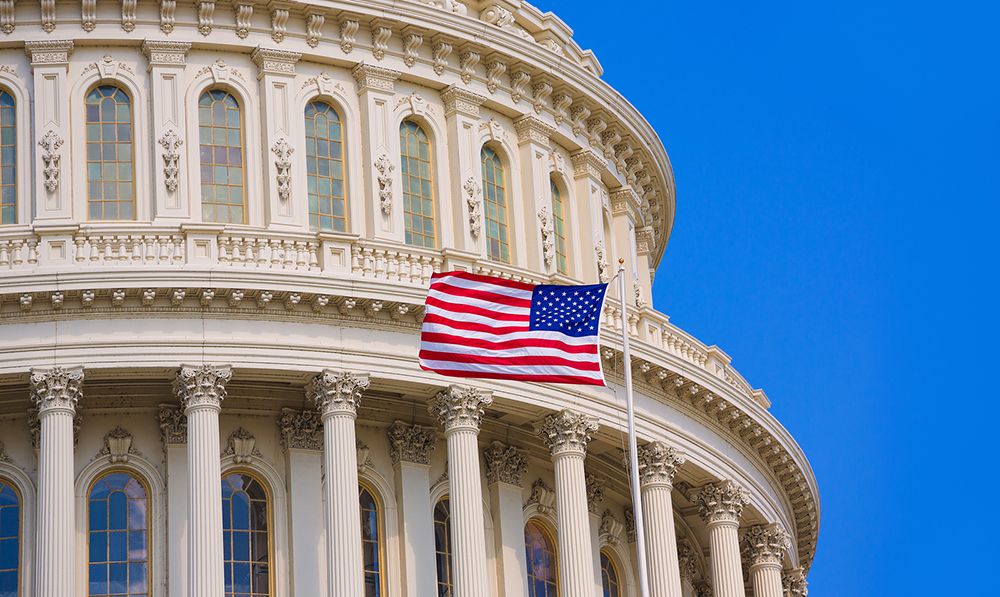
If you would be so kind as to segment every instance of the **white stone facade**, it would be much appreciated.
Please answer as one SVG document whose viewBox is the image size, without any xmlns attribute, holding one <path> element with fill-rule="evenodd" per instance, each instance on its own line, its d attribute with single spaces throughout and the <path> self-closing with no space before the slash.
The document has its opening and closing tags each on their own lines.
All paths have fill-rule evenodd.
<svg viewBox="0 0 1000 597">
<path fill-rule="evenodd" d="M 451 594 L 460 597 L 529 597 L 533 570 L 525 551 L 526 528 L 548 538 L 560 597 L 601 595 L 608 564 L 618 578 L 618 595 L 638 597 L 629 492 L 623 457 L 622 333 L 631 337 L 647 548 L 653 597 L 803 597 L 819 528 L 819 491 L 805 455 L 769 411 L 769 399 L 734 371 L 728 355 L 689 336 L 652 307 L 651 282 L 674 223 L 674 178 L 663 146 L 642 116 L 602 80 L 597 58 L 577 46 L 563 22 L 523 2 L 427 1 L 97 0 L 22 2 L 0 0 L 0 101 L 0 126 L 5 214 L 0 227 L 0 496 L 17 495 L 16 533 L 6 538 L 0 525 L 0 595 L 48 597 L 101 595 L 99 574 L 118 574 L 112 547 L 112 525 L 96 533 L 94 515 L 100 482 L 115 474 L 138 480 L 145 498 L 131 594 L 164 597 L 237 595 L 422 597 L 438 594 L 439 506 L 448 499 Z M 538 283 L 605 282 L 620 257 L 633 275 L 625 330 L 616 299 L 606 304 L 602 356 L 611 389 L 442 378 L 419 369 L 416 358 L 425 291 L 432 272 L 458 269 Z M 233 97 L 239 141 L 238 222 L 207 216 L 204 141 L 198 102 L 213 89 Z M 121 89 L 131 106 L 115 177 L 129 181 L 116 217 L 95 216 L 93 153 L 87 98 L 98 87 Z M 330 106 L 340 119 L 341 228 L 315 229 L 311 161 L 316 155 L 303 114 L 314 101 Z M 231 517 L 219 492 L 220 478 L 235 475 L 260 485 L 267 530 L 250 536 L 260 590 L 235 590 Z M 503 170 L 505 245 L 499 259 L 482 150 L 493 151 Z M 405 162 L 400 126 L 414 122 L 426 136 L 426 186 Z M 415 191 L 429 200 L 427 244 L 410 243 Z M 16 566 L 4 568 L 3 546 L 16 545 Z M 13 593 L 4 593 L 4 573 L 18 581 Z"/>
</svg>

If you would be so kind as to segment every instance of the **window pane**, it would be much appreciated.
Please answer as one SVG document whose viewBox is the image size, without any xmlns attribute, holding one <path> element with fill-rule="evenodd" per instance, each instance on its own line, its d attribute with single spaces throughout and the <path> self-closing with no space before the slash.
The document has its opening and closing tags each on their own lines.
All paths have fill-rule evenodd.
<svg viewBox="0 0 1000 597">
<path fill-rule="evenodd" d="M 133 160 L 131 140 L 133 135 L 132 110 L 129 96 L 113 85 L 102 85 L 90 90 L 85 99 L 85 110 L 87 133 L 88 217 L 93 220 L 132 220 L 135 214 L 135 193 L 132 174 Z"/>
<path fill-rule="evenodd" d="M 245 186 L 244 172 L 242 168 L 244 154 L 241 109 L 235 97 L 221 90 L 211 90 L 204 93 L 199 101 L 199 125 L 202 215 L 205 221 L 223 223 L 246 223 Z"/>
<path fill-rule="evenodd" d="M 505 190 L 505 176 L 503 164 L 498 154 L 492 149 L 484 146 L 481 152 L 482 168 L 483 172 L 482 181 L 485 206 L 485 224 L 487 255 L 489 259 L 509 263 L 509 247 L 507 237 L 508 221 Z"/>
<path fill-rule="evenodd" d="M 400 126 L 401 168 L 406 239 L 407 244 L 430 248 L 436 247 L 434 219 L 430 154 L 430 142 L 423 128 L 411 121 L 404 121 Z"/>
<path fill-rule="evenodd" d="M 7 90 L 0 89 L 0 225 L 17 223 L 16 210 L 16 121 L 14 97 Z"/>
<path fill-rule="evenodd" d="M 363 561 L 365 575 L 365 597 L 378 597 L 382 596 L 381 559 L 381 538 L 379 522 L 379 513 L 377 503 L 372 493 L 366 488 L 359 486 L 359 495 L 361 518 Z"/>
<path fill-rule="evenodd" d="M 148 580 L 148 532 L 147 521 L 148 497 L 146 487 L 138 478 L 127 472 L 116 472 L 105 475 L 95 482 L 88 496 L 88 541 L 89 545 L 88 592 L 89 597 L 107 597 L 113 595 L 117 597 L 148 595 L 150 588 Z"/>
<path fill-rule="evenodd" d="M 451 541 L 450 534 L 450 507 L 449 502 L 446 497 L 437 503 L 434 512 L 434 520 L 438 597 L 451 597 L 453 589 Z"/>
<path fill-rule="evenodd" d="M 550 179 L 550 191 L 552 204 L 552 208 L 554 244 L 557 270 L 560 274 L 568 274 L 567 240 L 566 207 L 560 190 L 555 181 Z"/>
<path fill-rule="evenodd" d="M 341 136 L 341 122 L 338 112 L 329 104 L 318 100 L 308 104 L 305 111 L 307 188 L 310 210 L 311 229 L 342 232 L 347 229 L 343 154 Z"/>
<path fill-rule="evenodd" d="M 231 473 L 222 479 L 223 542 L 224 546 L 225 597 L 262 597 L 271 595 L 269 570 L 270 548 L 269 522 L 270 514 L 270 503 L 261 481 L 245 473 Z"/>
<path fill-rule="evenodd" d="M 526 523 L 524 531 L 527 568 L 527 577 L 529 589 L 529 597 L 556 597 L 558 589 L 558 584 L 554 543 L 549 532 L 538 522 L 533 520 Z"/>
</svg>

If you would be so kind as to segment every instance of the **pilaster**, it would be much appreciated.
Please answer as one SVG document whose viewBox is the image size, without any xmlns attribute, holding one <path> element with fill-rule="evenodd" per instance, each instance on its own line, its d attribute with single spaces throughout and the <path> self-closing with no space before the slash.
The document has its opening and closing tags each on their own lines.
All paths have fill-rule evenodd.
<svg viewBox="0 0 1000 597">
<path fill-rule="evenodd" d="M 69 84 L 67 77 L 69 62 L 74 46 L 71 40 L 41 40 L 25 42 L 25 50 L 30 59 L 32 69 L 33 93 L 33 139 L 35 171 L 34 188 L 35 206 L 33 219 L 37 223 L 70 224 L 74 222 L 69 141 Z"/>
<path fill-rule="evenodd" d="M 575 201 L 579 208 L 579 218 L 578 237 L 575 244 L 579 247 L 582 254 L 580 261 L 574 269 L 584 281 L 605 282 L 611 277 L 603 275 L 607 269 L 606 264 L 603 270 L 598 267 L 597 248 L 599 243 L 606 255 L 610 251 L 611 239 L 605 237 L 603 212 L 604 200 L 604 185 L 600 174 L 606 163 L 598 154 L 588 149 L 583 149 L 571 155 Z M 609 291 L 614 289 L 613 284 Z"/>
<path fill-rule="evenodd" d="M 373 237 L 377 239 L 404 242 L 402 198 L 400 192 L 392 190 L 390 166 L 395 170 L 399 152 L 392 149 L 398 145 L 398 129 L 395 125 L 392 101 L 395 95 L 395 83 L 401 74 L 397 71 L 362 63 L 352 69 L 358 91 L 364 139 L 369 140 L 363 151 L 362 162 L 366 223 Z"/>
<path fill-rule="evenodd" d="M 524 527 L 522 497 L 522 480 L 528 464 L 527 451 L 495 441 L 484 452 L 490 507 L 494 517 L 494 552 L 498 560 L 498 575 L 502 594 L 506 597 L 528 597 L 527 568 L 524 546 Z"/>
<path fill-rule="evenodd" d="M 554 235 L 552 231 L 552 205 L 550 189 L 550 138 L 555 129 L 531 115 L 525 115 L 514 122 L 518 140 L 519 159 L 521 166 L 521 194 L 524 199 L 529 217 L 527 221 L 527 229 L 534 232 L 522 235 L 526 242 L 527 268 L 537 271 L 543 271 L 551 275 L 557 272 L 555 258 Z M 571 203 L 567 197 L 565 203 L 568 212 Z"/>
<path fill-rule="evenodd" d="M 157 415 L 166 461 L 166 489 L 167 511 L 171 514 L 168 518 L 167 545 L 168 583 L 168 597 L 185 597 L 188 584 L 188 568 L 186 543 L 189 531 L 188 513 L 189 479 L 187 456 L 187 419 L 182 409 L 176 404 L 161 404 Z"/>
<path fill-rule="evenodd" d="M 184 92 L 185 88 L 184 71 L 191 43 L 181 42 L 145 40 L 141 48 L 147 58 L 151 89 L 150 104 L 151 129 L 154 141 L 154 196 L 153 217 L 155 223 L 173 223 L 191 220 L 190 201 L 185 200 L 183 189 L 187 188 L 188 173 L 186 168 L 191 162 L 183 158 L 191 148 L 184 143 L 198 144 L 198 140 L 188 140 L 184 139 L 185 123 Z"/>
<path fill-rule="evenodd" d="M 487 98 L 452 85 L 441 92 L 441 98 L 444 103 L 448 134 L 448 146 L 451 151 L 452 166 L 449 171 L 452 198 L 451 207 L 454 221 L 461 223 L 458 234 L 455 239 L 455 249 L 482 255 L 483 250 L 482 235 L 482 171 L 477 140 L 481 106 Z"/>
<path fill-rule="evenodd" d="M 437 440 L 435 431 L 430 428 L 396 421 L 387 431 L 391 459 L 394 466 L 395 485 L 397 493 L 396 500 L 399 507 L 399 534 L 401 546 L 403 576 L 401 583 L 404 597 L 418 597 L 435 594 L 436 590 L 436 569 L 432 505 L 430 499 L 429 461 Z"/>
<path fill-rule="evenodd" d="M 302 410 L 284 409 L 277 422 L 287 467 L 291 536 L 291 579 L 293 595 L 326 595 L 326 565 L 322 557 L 322 551 L 324 525 L 317 524 L 315 507 L 323 492 L 322 471 L 323 425 L 319 412 L 310 409 Z"/>
</svg>

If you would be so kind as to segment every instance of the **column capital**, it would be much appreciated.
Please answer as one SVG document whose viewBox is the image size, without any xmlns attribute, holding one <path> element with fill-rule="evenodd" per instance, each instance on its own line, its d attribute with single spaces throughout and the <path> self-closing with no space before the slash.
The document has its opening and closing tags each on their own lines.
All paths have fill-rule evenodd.
<svg viewBox="0 0 1000 597">
<path fill-rule="evenodd" d="M 600 181 L 602 170 L 606 168 L 606 161 L 594 151 L 589 149 L 583 149 L 571 154 L 571 160 L 575 177 L 589 177 Z"/>
<path fill-rule="evenodd" d="M 730 480 L 720 481 L 721 482 L 710 483 L 693 490 L 688 497 L 693 502 L 698 506 L 700 516 L 706 524 L 725 522 L 738 524 L 744 508 L 749 502 L 749 496 L 745 489 Z"/>
<path fill-rule="evenodd" d="M 394 85 L 400 76 L 400 72 L 390 69 L 362 63 L 360 63 L 351 71 L 357 83 L 357 91 L 359 95 L 369 91 L 377 91 L 390 94 L 394 93 Z"/>
<path fill-rule="evenodd" d="M 51 411 L 63 410 L 72 414 L 76 412 L 76 407 L 82 395 L 82 385 L 84 378 L 83 366 L 65 367 L 56 366 L 48 369 L 30 369 L 30 397 L 37 407 L 39 417 Z"/>
<path fill-rule="evenodd" d="M 180 401 L 186 412 L 194 408 L 204 406 L 221 409 L 221 404 L 227 395 L 225 386 L 232 377 L 232 367 L 228 365 L 205 365 L 196 366 L 182 365 L 173 382 L 173 391 Z"/>
<path fill-rule="evenodd" d="M 565 409 L 557 413 L 546 416 L 536 428 L 537 432 L 550 451 L 552 456 L 569 453 L 585 454 L 592 433 L 598 429 L 597 419 L 591 416 L 578 413 Z"/>
<path fill-rule="evenodd" d="M 425 465 L 429 464 L 430 457 L 436 446 L 436 432 L 431 428 L 418 425 L 413 425 L 400 421 L 396 421 L 388 428 L 387 433 L 390 449 L 390 457 L 393 465 L 405 462 Z"/>
<path fill-rule="evenodd" d="M 672 486 L 673 480 L 677 470 L 686 460 L 683 454 L 674 448 L 659 441 L 653 441 L 638 448 L 638 464 L 641 485 L 661 485 Z"/>
<path fill-rule="evenodd" d="M 25 51 L 31 61 L 32 66 L 46 65 L 55 66 L 61 65 L 68 66 L 68 60 L 74 49 L 74 43 L 70 40 L 39 40 L 25 42 Z"/>
<path fill-rule="evenodd" d="M 532 142 L 542 146 L 549 147 L 551 137 L 555 129 L 543 121 L 531 115 L 526 115 L 514 121 L 514 126 L 518 137 L 519 143 Z"/>
<path fill-rule="evenodd" d="M 478 432 L 486 407 L 492 404 L 493 400 L 492 395 L 488 392 L 467 386 L 453 385 L 437 394 L 429 403 L 429 412 L 438 419 L 440 424 L 444 427 L 446 433 L 459 429 L 470 429 Z"/>
<path fill-rule="evenodd" d="M 472 117 L 478 118 L 480 113 L 480 107 L 487 99 L 482 96 L 456 86 L 450 86 L 440 93 L 440 97 L 444 104 L 445 108 L 445 115 L 450 116 L 455 113 L 457 113 Z"/>
<path fill-rule="evenodd" d="M 677 547 L 679 570 L 681 578 L 693 583 L 698 569 L 698 562 L 697 555 L 693 546 L 687 538 L 680 538 L 677 543 Z"/>
<path fill-rule="evenodd" d="M 487 483 L 491 485 L 495 483 L 505 483 L 520 487 L 522 483 L 523 476 L 528 466 L 527 451 L 510 446 L 495 440 L 486 450 L 484 454 L 486 465 L 486 473 Z"/>
<path fill-rule="evenodd" d="M 160 66 L 171 66 L 178 67 L 183 66 L 186 62 L 187 54 L 190 49 L 192 44 L 188 42 L 183 42 L 160 40 L 145 40 L 141 46 L 142 52 L 146 55 L 149 67 Z"/>
<path fill-rule="evenodd" d="M 605 497 L 604 492 L 604 487 L 608 484 L 608 480 L 600 478 L 592 474 L 585 474 L 585 480 L 588 508 L 591 514 L 598 514 L 600 507 L 603 502 Z"/>
<path fill-rule="evenodd" d="M 358 373 L 326 369 L 311 379 L 306 388 L 306 396 L 308 401 L 315 403 L 323 418 L 338 414 L 346 414 L 355 418 L 364 391 L 369 387 L 370 383 L 367 373 Z"/>
<path fill-rule="evenodd" d="M 160 404 L 157 417 L 161 435 L 161 441 L 166 445 L 181 445 L 187 443 L 187 419 L 184 410 L 173 404 Z"/>
<path fill-rule="evenodd" d="M 782 576 L 782 584 L 785 597 L 807 597 L 808 591 L 806 577 L 803 568 L 799 567 L 784 572 Z"/>
<path fill-rule="evenodd" d="M 323 447 L 323 428 L 321 418 L 317 411 L 310 409 L 299 411 L 292 409 L 283 409 L 277 423 L 281 436 L 280 444 L 285 450 L 294 449 L 321 451 Z"/>
<path fill-rule="evenodd" d="M 742 546 L 743 558 L 751 565 L 771 565 L 780 567 L 785 553 L 791 545 L 790 536 L 780 524 L 772 523 L 765 525 L 755 525 L 748 528 L 742 539 Z"/>
<path fill-rule="evenodd" d="M 251 53 L 251 60 L 258 68 L 258 78 L 266 74 L 274 74 L 279 75 L 294 76 L 296 63 L 300 60 L 302 55 L 300 53 L 274 49 L 258 46 Z"/>
</svg>

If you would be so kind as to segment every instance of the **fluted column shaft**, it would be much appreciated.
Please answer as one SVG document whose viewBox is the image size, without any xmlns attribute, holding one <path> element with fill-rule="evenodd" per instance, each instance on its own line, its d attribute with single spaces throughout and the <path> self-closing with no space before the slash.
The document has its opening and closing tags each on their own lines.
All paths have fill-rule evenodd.
<svg viewBox="0 0 1000 597">
<path fill-rule="evenodd" d="M 661 442 L 653 442 L 640 448 L 638 455 L 641 493 L 649 569 L 650 597 L 682 597 L 674 519 L 672 509 L 672 482 L 677 469 L 685 460 L 677 451 Z"/>
<path fill-rule="evenodd" d="M 66 369 L 57 367 L 47 370 L 33 370 L 31 374 L 32 397 L 37 406 L 40 431 L 39 440 L 38 507 L 37 512 L 36 597 L 71 597 L 74 590 L 73 584 L 74 538 L 75 531 L 73 498 L 74 494 L 74 440 L 73 421 L 76 405 L 82 393 L 83 369 L 79 368 Z"/>
<path fill-rule="evenodd" d="M 222 402 L 226 397 L 225 384 L 231 379 L 232 373 L 230 366 L 183 366 L 174 382 L 174 391 L 181 400 L 187 420 L 188 502 L 188 597 L 220 597 L 224 589 L 222 524 L 220 484 L 221 472 L 220 460 L 219 417 Z"/>
<path fill-rule="evenodd" d="M 713 597 L 746 597 L 743 580 L 740 545 L 738 533 L 739 521 L 744 507 L 749 501 L 746 491 L 731 481 L 708 484 L 692 492 L 691 499 L 699 506 L 699 514 L 707 526 L 709 534 Z"/>
<path fill-rule="evenodd" d="M 565 410 L 546 417 L 539 428 L 539 433 L 550 449 L 555 475 L 556 508 L 558 531 L 558 559 L 561 597 L 577 597 L 594 594 L 594 577 L 586 478 L 584 464 L 586 449 L 591 433 L 597 429 L 596 420 L 591 417 Z"/>
<path fill-rule="evenodd" d="M 324 440 L 323 457 L 325 476 L 324 484 L 328 581 L 328 593 L 330 597 L 356 597 L 364 594 L 364 576 L 361 540 L 360 508 L 358 494 L 357 445 L 355 425 L 357 413 L 363 391 L 369 387 L 369 381 L 366 375 L 325 370 L 312 380 L 307 388 L 307 397 L 315 402 L 321 413 Z"/>
<path fill-rule="evenodd" d="M 767 563 L 751 565 L 750 574 L 754 593 L 754 597 L 783 597 L 782 588 L 781 573 L 782 569 L 780 564 Z"/>
<path fill-rule="evenodd" d="M 452 386 L 439 394 L 429 404 L 431 413 L 436 415 L 444 428 L 447 443 L 452 549 L 454 572 L 454 597 L 481 597 L 489 594 L 487 570 L 484 514 L 478 443 L 479 426 L 485 407 L 492 403 L 492 396 L 469 387 Z"/>
</svg>

